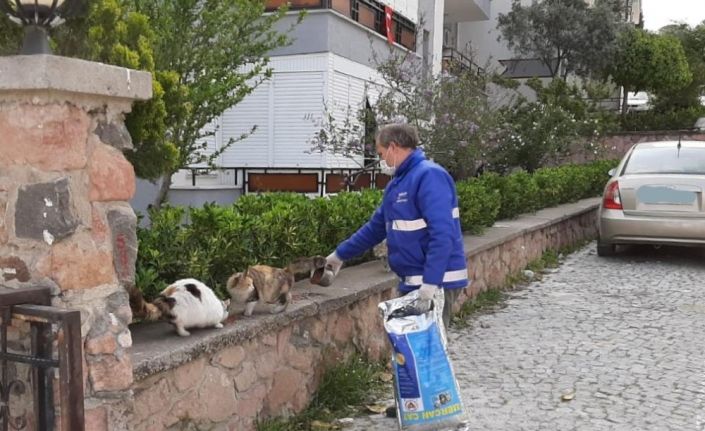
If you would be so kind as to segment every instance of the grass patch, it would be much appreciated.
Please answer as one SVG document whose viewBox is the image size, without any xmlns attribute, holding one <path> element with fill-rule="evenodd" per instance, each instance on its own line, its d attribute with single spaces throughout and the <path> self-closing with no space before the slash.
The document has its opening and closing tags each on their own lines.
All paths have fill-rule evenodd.
<svg viewBox="0 0 705 431">
<path fill-rule="evenodd" d="M 305 431 L 316 429 L 315 424 L 319 423 L 323 425 L 332 423 L 336 418 L 360 415 L 364 410 L 364 405 L 374 403 L 381 395 L 386 394 L 391 390 L 391 383 L 385 380 L 386 369 L 382 363 L 370 362 L 360 355 L 354 355 L 345 362 L 335 366 L 325 373 L 317 392 L 306 410 L 290 418 L 271 418 L 256 422 L 257 431 Z"/>
</svg>

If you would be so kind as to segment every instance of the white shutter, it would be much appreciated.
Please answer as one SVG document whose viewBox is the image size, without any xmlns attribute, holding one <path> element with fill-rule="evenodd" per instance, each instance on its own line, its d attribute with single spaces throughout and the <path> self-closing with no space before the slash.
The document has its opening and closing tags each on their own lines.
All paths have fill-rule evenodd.
<svg viewBox="0 0 705 431">
<path fill-rule="evenodd" d="M 275 167 L 320 167 L 321 156 L 317 153 L 307 154 L 311 147 L 311 139 L 319 128 L 317 121 L 323 113 L 324 72 L 293 72 L 277 74 L 273 77 L 274 83 L 274 154 L 273 161 Z"/>
<path fill-rule="evenodd" d="M 237 142 L 227 149 L 222 155 L 222 165 L 230 167 L 255 166 L 268 166 L 268 142 L 270 109 L 269 104 L 269 93 L 271 84 L 271 80 L 262 83 L 249 95 L 242 100 L 238 105 L 225 111 L 222 117 L 222 141 L 224 145 L 231 139 L 238 139 L 242 134 L 250 131 L 253 126 L 257 126 L 255 132 L 243 140 Z"/>
</svg>

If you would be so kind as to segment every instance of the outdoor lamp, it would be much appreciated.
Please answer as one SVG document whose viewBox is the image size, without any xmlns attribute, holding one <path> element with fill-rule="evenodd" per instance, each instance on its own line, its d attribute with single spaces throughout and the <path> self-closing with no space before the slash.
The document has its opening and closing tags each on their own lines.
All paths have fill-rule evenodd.
<svg viewBox="0 0 705 431">
<path fill-rule="evenodd" d="M 24 26 L 24 40 L 20 54 L 51 54 L 47 31 L 50 26 L 58 24 L 57 18 L 65 17 L 68 6 L 74 0 L 0 0 L 0 9 L 9 15 L 11 20 Z"/>
</svg>

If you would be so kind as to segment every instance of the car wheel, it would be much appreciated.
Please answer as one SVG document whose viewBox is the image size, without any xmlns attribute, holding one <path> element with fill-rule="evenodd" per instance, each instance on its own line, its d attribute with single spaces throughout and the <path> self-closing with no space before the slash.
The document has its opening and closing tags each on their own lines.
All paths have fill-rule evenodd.
<svg viewBox="0 0 705 431">
<path fill-rule="evenodd" d="M 614 244 L 610 244 L 604 243 L 598 240 L 597 247 L 597 255 L 601 257 L 607 257 L 614 256 L 616 253 L 616 245 Z"/>
</svg>

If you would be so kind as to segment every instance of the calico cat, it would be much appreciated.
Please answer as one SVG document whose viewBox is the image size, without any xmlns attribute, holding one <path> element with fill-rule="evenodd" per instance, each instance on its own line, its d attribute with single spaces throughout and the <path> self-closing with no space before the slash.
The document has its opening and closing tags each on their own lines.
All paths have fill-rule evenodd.
<svg viewBox="0 0 705 431">
<path fill-rule="evenodd" d="M 169 286 L 153 301 L 153 305 L 160 311 L 162 317 L 168 319 L 171 324 L 175 326 L 177 332 L 181 337 L 190 335 L 186 328 L 204 328 L 208 327 L 223 328 L 222 322 L 228 318 L 229 300 L 220 301 L 211 288 L 198 280 L 189 278 L 179 280 Z"/>
<path fill-rule="evenodd" d="M 272 314 L 280 313 L 286 309 L 291 301 L 291 295 L 290 291 L 296 281 L 306 278 L 311 278 L 311 283 L 318 283 L 318 272 L 325 267 L 325 258 L 321 256 L 296 258 L 285 269 L 264 265 L 257 265 L 249 267 L 246 271 L 233 274 L 227 281 L 226 287 L 234 304 L 246 304 L 244 315 L 251 316 L 258 301 L 259 302 L 271 305 L 270 310 Z"/>
<path fill-rule="evenodd" d="M 141 291 L 133 284 L 126 285 L 126 290 L 128 291 L 130 307 L 132 312 L 132 318 L 133 322 L 137 320 L 153 321 L 158 320 L 161 316 L 161 311 L 153 304 L 146 301 Z"/>
<path fill-rule="evenodd" d="M 266 265 L 256 265 L 249 267 L 246 271 L 233 274 L 228 280 L 226 286 L 234 304 L 247 304 L 243 315 L 251 316 L 257 303 L 260 302 L 272 305 L 270 309 L 272 314 L 280 313 L 285 310 L 291 301 L 291 295 L 289 291 L 293 286 L 295 279 L 294 274 L 287 269 L 276 268 Z"/>
</svg>

